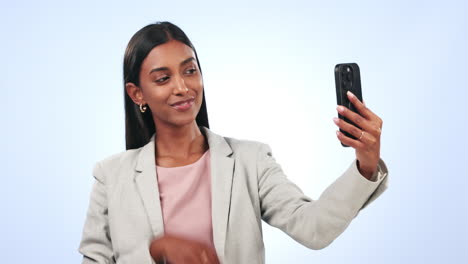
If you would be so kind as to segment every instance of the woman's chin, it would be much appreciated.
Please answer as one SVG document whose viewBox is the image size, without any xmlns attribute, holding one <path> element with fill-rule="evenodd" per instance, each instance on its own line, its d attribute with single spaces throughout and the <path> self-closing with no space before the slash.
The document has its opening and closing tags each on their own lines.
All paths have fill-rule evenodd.
<svg viewBox="0 0 468 264">
<path fill-rule="evenodd" d="M 193 124 L 191 123 L 195 122 L 195 117 L 186 115 L 188 116 L 184 117 L 182 117 L 180 116 L 172 119 L 171 122 L 174 126 L 183 126 Z"/>
</svg>

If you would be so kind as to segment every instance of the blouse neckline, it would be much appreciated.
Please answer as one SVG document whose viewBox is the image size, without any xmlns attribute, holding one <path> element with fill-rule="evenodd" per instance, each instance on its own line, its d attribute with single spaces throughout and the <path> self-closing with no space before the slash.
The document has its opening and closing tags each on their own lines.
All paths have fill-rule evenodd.
<svg viewBox="0 0 468 264">
<path fill-rule="evenodd" d="M 195 165 L 203 160 L 210 150 L 209 148 L 198 160 L 190 164 L 185 165 L 181 166 L 171 167 L 164 167 L 157 165 L 155 166 L 159 169 L 168 170 L 175 169 L 179 169 L 191 167 Z"/>
</svg>

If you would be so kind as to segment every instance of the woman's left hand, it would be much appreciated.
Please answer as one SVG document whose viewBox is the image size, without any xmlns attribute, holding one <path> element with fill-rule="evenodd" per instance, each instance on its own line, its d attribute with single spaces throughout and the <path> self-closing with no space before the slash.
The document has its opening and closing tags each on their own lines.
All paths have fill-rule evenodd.
<svg viewBox="0 0 468 264">
<path fill-rule="evenodd" d="M 382 126 L 383 122 L 381 118 L 368 109 L 355 95 L 348 91 L 348 97 L 358 111 L 358 114 L 343 106 L 338 106 L 337 109 L 340 114 L 353 122 L 362 129 L 359 128 L 341 119 L 335 117 L 334 121 L 337 126 L 357 138 L 358 139 L 353 139 L 345 135 L 339 131 L 337 131 L 337 138 L 344 144 L 352 147 L 355 149 L 358 169 L 363 176 L 369 179 L 377 169 L 377 166 L 380 159 L 380 139 Z"/>
</svg>

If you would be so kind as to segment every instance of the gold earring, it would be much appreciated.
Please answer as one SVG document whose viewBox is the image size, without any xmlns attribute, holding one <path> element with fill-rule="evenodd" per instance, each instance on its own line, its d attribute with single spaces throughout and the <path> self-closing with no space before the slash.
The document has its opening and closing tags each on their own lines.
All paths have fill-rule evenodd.
<svg viewBox="0 0 468 264">
<path fill-rule="evenodd" d="M 143 113 L 147 110 L 147 106 L 145 105 L 144 107 L 143 104 L 140 103 L 139 107 L 141 112 Z"/>
</svg>

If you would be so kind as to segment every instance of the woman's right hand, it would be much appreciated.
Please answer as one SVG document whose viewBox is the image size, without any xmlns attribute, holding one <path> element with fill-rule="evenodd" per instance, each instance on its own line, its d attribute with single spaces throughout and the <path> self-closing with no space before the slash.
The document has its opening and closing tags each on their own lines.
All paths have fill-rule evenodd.
<svg viewBox="0 0 468 264">
<path fill-rule="evenodd" d="M 186 263 L 195 264 L 219 264 L 216 254 L 211 248 L 202 243 L 171 235 L 164 235 L 163 237 L 153 240 L 150 246 L 150 254 L 155 261 L 160 261 L 164 257 L 167 262 L 174 264 L 182 264 Z"/>
</svg>

